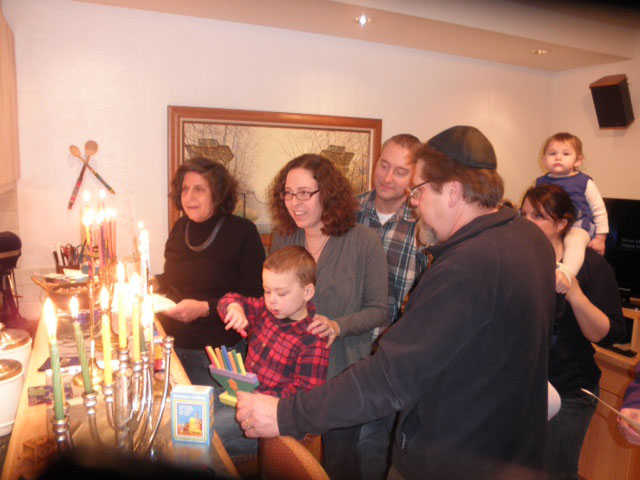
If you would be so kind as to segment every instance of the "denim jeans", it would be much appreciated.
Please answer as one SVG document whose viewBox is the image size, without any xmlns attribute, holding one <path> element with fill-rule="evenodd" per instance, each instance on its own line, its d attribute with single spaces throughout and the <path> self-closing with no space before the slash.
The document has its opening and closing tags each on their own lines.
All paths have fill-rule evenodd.
<svg viewBox="0 0 640 480">
<path fill-rule="evenodd" d="M 391 452 L 390 452 L 392 432 L 397 414 L 393 414 L 362 425 L 357 442 L 357 450 L 360 466 L 361 478 L 369 480 L 384 480 L 387 476 L 391 458 Z"/>
<path fill-rule="evenodd" d="M 578 465 L 582 445 L 592 417 L 596 409 L 596 403 L 584 393 L 578 392 L 573 394 L 561 396 L 561 407 L 558 413 L 549 423 L 549 436 L 547 444 L 547 469 L 552 479 L 577 479 Z M 594 388 L 594 393 L 598 395 L 598 388 Z"/>
</svg>

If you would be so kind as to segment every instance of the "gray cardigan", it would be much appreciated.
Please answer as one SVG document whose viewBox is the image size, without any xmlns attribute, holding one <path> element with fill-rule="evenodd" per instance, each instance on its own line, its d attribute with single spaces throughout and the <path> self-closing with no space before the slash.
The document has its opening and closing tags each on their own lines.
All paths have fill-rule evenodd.
<svg viewBox="0 0 640 480">
<path fill-rule="evenodd" d="M 319 314 L 324 315 L 340 324 L 341 333 L 332 346 L 330 356 L 328 376 L 333 377 L 353 363 L 369 354 L 373 340 L 372 329 L 389 324 L 387 311 L 388 297 L 387 265 L 386 258 L 380 239 L 373 230 L 357 223 L 352 229 L 342 236 L 331 236 L 320 255 L 317 267 L 316 291 L 313 300 Z M 294 234 L 284 237 L 274 232 L 271 252 L 288 245 L 305 245 L 305 232 L 299 228 Z"/>
</svg>

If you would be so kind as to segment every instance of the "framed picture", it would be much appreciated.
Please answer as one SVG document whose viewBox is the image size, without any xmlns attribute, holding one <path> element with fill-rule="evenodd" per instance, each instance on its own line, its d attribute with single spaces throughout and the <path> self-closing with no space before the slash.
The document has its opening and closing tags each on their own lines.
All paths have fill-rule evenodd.
<svg viewBox="0 0 640 480">
<path fill-rule="evenodd" d="M 326 156 L 344 173 L 351 183 L 356 194 L 369 190 L 371 171 L 374 161 L 380 155 L 382 120 L 376 119 L 288 113 L 175 106 L 168 106 L 169 146 L 168 165 L 169 187 L 176 171 L 183 162 L 191 158 L 202 156 L 223 163 L 239 182 L 239 200 L 235 213 L 253 221 L 261 233 L 268 234 L 271 230 L 267 194 L 268 186 L 282 166 L 295 157 L 305 153 L 316 153 Z M 169 229 L 181 214 L 169 200 Z"/>
</svg>

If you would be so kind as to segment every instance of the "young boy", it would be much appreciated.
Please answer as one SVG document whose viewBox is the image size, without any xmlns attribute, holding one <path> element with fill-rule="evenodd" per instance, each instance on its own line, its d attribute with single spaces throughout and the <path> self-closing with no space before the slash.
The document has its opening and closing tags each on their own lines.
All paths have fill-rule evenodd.
<svg viewBox="0 0 640 480">
<path fill-rule="evenodd" d="M 310 301 L 315 292 L 315 261 L 303 247 L 289 246 L 275 252 L 265 260 L 262 273 L 264 293 L 263 298 L 251 298 L 233 293 L 225 294 L 218 303 L 217 310 L 227 329 L 232 328 L 248 338 L 248 351 L 245 362 L 246 370 L 256 374 L 260 383 L 257 390 L 262 393 L 285 398 L 294 394 L 299 390 L 308 390 L 325 382 L 328 365 L 329 351 L 325 339 L 308 332 L 307 328 L 315 313 L 315 307 Z"/>
</svg>

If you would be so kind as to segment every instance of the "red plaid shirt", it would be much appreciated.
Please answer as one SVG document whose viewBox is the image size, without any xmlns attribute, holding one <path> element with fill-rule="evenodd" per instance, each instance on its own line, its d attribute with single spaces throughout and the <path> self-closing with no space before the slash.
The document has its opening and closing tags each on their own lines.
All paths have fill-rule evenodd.
<svg viewBox="0 0 640 480">
<path fill-rule="evenodd" d="M 325 383 L 330 352 L 325 339 L 306 331 L 315 313 L 315 306 L 309 302 L 307 308 L 309 315 L 300 321 L 282 320 L 276 318 L 266 308 L 263 297 L 259 298 L 246 297 L 235 293 L 228 293 L 221 298 L 217 305 L 217 310 L 221 319 L 225 318 L 228 305 L 235 302 L 242 305 L 249 323 L 247 327 L 248 339 L 248 353 L 245 361 L 246 371 L 256 373 L 260 384 L 257 390 L 263 393 L 282 398 L 288 397 L 300 390 L 308 390 Z"/>
</svg>

